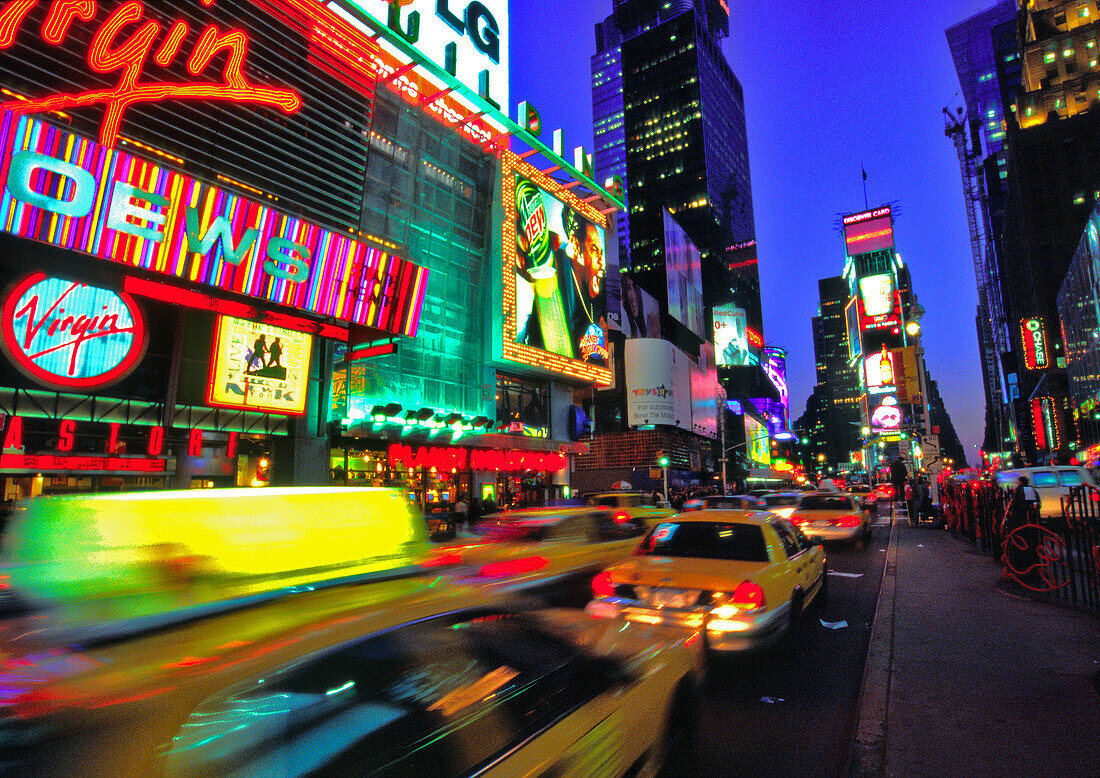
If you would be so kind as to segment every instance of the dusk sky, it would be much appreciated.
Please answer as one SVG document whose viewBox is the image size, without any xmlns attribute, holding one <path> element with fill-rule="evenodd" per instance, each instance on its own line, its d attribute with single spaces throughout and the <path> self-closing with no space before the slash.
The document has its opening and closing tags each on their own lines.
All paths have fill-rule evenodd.
<svg viewBox="0 0 1100 778">
<path fill-rule="evenodd" d="M 731 2 L 730 36 L 722 44 L 726 57 L 744 87 L 766 342 L 789 349 L 792 421 L 800 416 L 815 383 L 811 319 L 818 312 L 817 279 L 843 272 L 844 244 L 836 226 L 838 215 L 864 209 L 861 167 L 866 168 L 869 205 L 896 204 L 895 239 L 898 252 L 911 269 L 916 294 L 925 311 L 923 340 L 930 373 L 937 382 L 972 465 L 984 433 L 984 403 L 975 324 L 977 296 L 959 168 L 953 144 L 944 136 L 942 108 L 963 105 L 945 34 L 946 28 L 993 5 L 993 0 L 956 0 L 950 3 L 887 3 L 851 0 L 835 4 L 797 0 L 785 3 Z M 511 109 L 525 98 L 539 109 L 545 131 L 563 128 L 567 147 L 592 147 L 590 58 L 595 51 L 594 25 L 611 12 L 611 0 L 553 3 L 511 0 Z"/>
</svg>

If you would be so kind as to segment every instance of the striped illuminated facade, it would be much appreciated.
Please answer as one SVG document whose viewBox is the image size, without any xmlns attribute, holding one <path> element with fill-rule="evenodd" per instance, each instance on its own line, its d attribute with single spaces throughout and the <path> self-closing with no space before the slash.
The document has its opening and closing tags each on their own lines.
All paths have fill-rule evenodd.
<svg viewBox="0 0 1100 778">
<path fill-rule="evenodd" d="M 0 219 L 6 232 L 241 295 L 398 334 L 415 336 L 429 271 L 356 240 L 205 183 L 194 178 L 41 122 L 5 112 L 0 123 L 0 138 L 7 168 L 14 154 L 25 150 L 74 165 L 89 173 L 96 189 L 90 212 L 83 216 L 67 216 L 14 199 L 10 184 L 0 196 Z M 156 231 L 156 239 L 107 227 L 113 189 L 121 182 L 147 193 L 167 198 L 163 228 Z M 206 236 L 211 225 L 220 220 L 240 250 L 254 234 L 252 244 L 231 262 L 222 239 L 215 239 L 204 254 L 191 251 L 186 214 L 189 210 L 198 216 L 196 237 Z M 73 196 L 71 179 L 38 168 L 29 182 L 33 191 L 62 201 Z M 265 265 L 288 252 L 309 267 L 305 276 L 299 280 L 265 271 Z M 283 267 L 282 275 L 296 275 Z"/>
</svg>

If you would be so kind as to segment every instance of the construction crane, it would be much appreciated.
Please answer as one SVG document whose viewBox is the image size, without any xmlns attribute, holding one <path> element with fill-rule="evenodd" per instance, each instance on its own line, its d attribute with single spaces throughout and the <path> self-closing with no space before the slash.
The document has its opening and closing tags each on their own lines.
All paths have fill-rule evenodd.
<svg viewBox="0 0 1100 778">
<path fill-rule="evenodd" d="M 992 264 L 992 245 L 986 241 L 984 231 L 979 225 L 977 209 L 982 206 L 980 184 L 975 165 L 977 155 L 968 149 L 965 111 L 959 106 L 954 113 L 944 106 L 945 134 L 954 143 L 959 160 L 979 302 L 977 319 L 980 330 L 980 344 L 994 404 L 999 410 L 1001 398 L 997 350 L 1007 350 L 1008 344 L 1002 342 L 1003 327 L 998 325 L 1004 320 L 999 292 L 993 289 L 990 268 Z M 1001 435 L 1001 413 L 997 410 L 998 439 L 1004 439 Z"/>
</svg>

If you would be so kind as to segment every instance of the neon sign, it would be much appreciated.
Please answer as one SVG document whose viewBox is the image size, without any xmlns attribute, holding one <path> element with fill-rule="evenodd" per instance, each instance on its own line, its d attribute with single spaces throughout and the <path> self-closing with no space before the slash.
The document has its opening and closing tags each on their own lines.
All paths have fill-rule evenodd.
<svg viewBox="0 0 1100 778">
<path fill-rule="evenodd" d="M 1021 338 L 1025 359 L 1026 368 L 1032 370 L 1046 368 L 1048 364 L 1048 360 L 1045 333 L 1042 321 L 1036 318 L 1023 318 L 1021 322 Z"/>
<path fill-rule="evenodd" d="M 0 347 L 18 369 L 34 381 L 54 389 L 97 389 L 119 381 L 134 369 L 142 357 L 147 340 L 144 319 L 133 298 L 126 294 L 35 273 L 14 286 L 4 302 L 0 322 Z"/>
<path fill-rule="evenodd" d="M 91 70 L 100 74 L 119 72 L 115 87 L 76 94 L 60 94 L 38 99 L 9 101 L 0 106 L 17 114 L 57 111 L 95 105 L 105 106 L 98 142 L 109 148 L 115 146 L 125 112 L 136 104 L 172 100 L 224 101 L 265 105 L 290 114 L 301 108 L 301 99 L 292 89 L 259 87 L 251 84 L 244 72 L 249 40 L 244 32 L 237 30 L 222 31 L 215 25 L 207 25 L 192 43 L 186 65 L 189 74 L 198 77 L 207 69 L 214 58 L 226 51 L 226 57 L 219 81 L 170 82 L 142 79 L 150 62 L 165 69 L 178 58 L 190 33 L 187 21 L 175 20 L 154 52 L 154 45 L 163 29 L 160 22 L 145 18 L 145 8 L 141 2 L 131 0 L 120 5 L 101 22 L 89 41 L 86 60 Z M 52 46 L 63 46 L 74 20 L 93 21 L 98 13 L 97 3 L 92 0 L 53 1 L 40 32 L 43 42 Z M 14 0 L 0 12 L 0 49 L 11 47 L 29 13 L 38 5 L 37 0 Z M 141 23 L 124 42 L 118 42 L 125 29 Z M 209 6 L 215 0 L 203 0 Z"/>
<path fill-rule="evenodd" d="M 123 152 L 111 151 L 88 139 L 8 111 L 0 117 L 0 145 L 5 176 L 0 197 L 0 230 L 49 244 L 277 304 L 410 337 L 416 334 L 428 275 L 428 270 L 352 239 Z"/>
<path fill-rule="evenodd" d="M 753 329 L 746 326 L 746 333 L 747 339 L 750 345 L 756 348 L 762 348 L 764 344 L 764 340 L 760 333 Z"/>
<path fill-rule="evenodd" d="M 410 445 L 390 444 L 388 451 L 388 460 L 391 468 L 413 468 L 420 467 L 435 468 L 441 471 L 464 470 L 468 467 L 472 470 L 503 472 L 539 471 L 548 472 L 559 472 L 567 468 L 568 460 L 564 454 L 529 451 L 508 451 L 493 449 L 470 449 L 458 447 L 434 447 L 422 446 L 414 450 Z"/>
</svg>

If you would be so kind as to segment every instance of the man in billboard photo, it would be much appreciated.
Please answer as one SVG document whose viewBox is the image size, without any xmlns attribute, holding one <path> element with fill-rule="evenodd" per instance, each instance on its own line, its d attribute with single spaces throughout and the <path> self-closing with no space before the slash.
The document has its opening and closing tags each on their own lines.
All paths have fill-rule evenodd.
<svg viewBox="0 0 1100 778">
<path fill-rule="evenodd" d="M 593 349 L 595 342 L 606 352 L 607 330 L 605 299 L 602 295 L 604 270 L 603 243 L 597 227 L 568 206 L 562 206 L 561 224 L 568 241 L 554 253 L 560 279 L 568 279 L 569 289 L 562 288 L 562 296 L 570 325 L 571 338 L 577 357 L 599 364 L 606 364 L 606 356 Z"/>
</svg>

